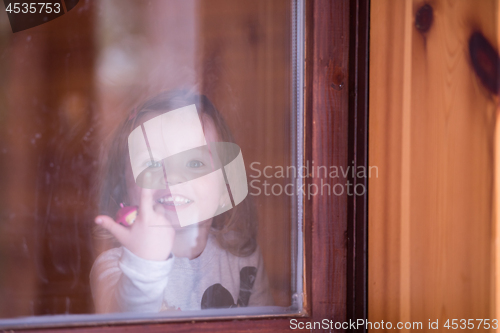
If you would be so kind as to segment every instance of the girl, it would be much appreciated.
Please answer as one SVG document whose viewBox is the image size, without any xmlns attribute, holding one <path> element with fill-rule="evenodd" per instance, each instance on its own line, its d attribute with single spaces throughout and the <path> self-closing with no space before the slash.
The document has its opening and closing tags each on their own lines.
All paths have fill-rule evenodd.
<svg viewBox="0 0 500 333">
<path fill-rule="evenodd" d="M 203 133 L 208 145 L 212 142 L 234 142 L 228 127 L 218 111 L 206 96 L 177 91 L 163 93 L 149 100 L 135 110 L 119 129 L 111 147 L 101 189 L 101 209 L 105 215 L 96 216 L 95 222 L 102 233 L 106 231 L 117 246 L 104 252 L 96 259 L 91 272 L 91 287 L 97 313 L 130 311 L 155 312 L 166 310 L 193 310 L 213 308 L 272 305 L 272 298 L 270 294 L 261 255 L 256 243 L 256 216 L 249 196 L 239 204 L 219 215 L 182 227 L 177 213 L 191 209 L 196 206 L 210 209 L 210 202 L 224 206 L 227 201 L 227 186 L 208 178 L 197 191 L 174 195 L 170 188 L 187 182 L 180 173 L 172 173 L 165 177 L 165 186 L 148 186 L 152 176 L 148 173 L 139 180 L 133 166 L 135 155 L 131 158 L 129 149 L 134 149 L 128 135 L 135 129 L 144 131 L 148 120 L 153 120 L 171 111 L 194 105 L 201 121 Z M 120 208 L 119 204 L 139 207 L 137 217 L 131 226 L 127 227 L 119 224 L 111 218 Z M 181 160 L 183 168 L 193 173 L 202 171 L 209 163 L 202 159 Z M 159 136 L 149 136 L 148 148 L 158 143 Z M 178 133 L 188 139 L 197 133 Z M 167 124 L 161 128 L 169 128 Z M 175 125 L 170 132 L 175 131 Z"/>
</svg>

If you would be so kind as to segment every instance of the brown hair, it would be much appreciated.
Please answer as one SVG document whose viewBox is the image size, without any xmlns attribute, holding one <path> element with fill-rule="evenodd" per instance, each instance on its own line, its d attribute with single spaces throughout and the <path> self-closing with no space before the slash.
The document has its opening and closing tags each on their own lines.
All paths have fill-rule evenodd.
<svg viewBox="0 0 500 333">
<path fill-rule="evenodd" d="M 128 118 L 118 128 L 106 157 L 106 162 L 102 174 L 100 188 L 100 213 L 114 217 L 119 208 L 119 204 L 125 202 L 127 198 L 127 189 L 125 177 L 126 164 L 130 163 L 128 152 L 128 136 L 133 129 L 141 124 L 139 119 L 149 112 L 156 112 L 161 111 L 168 112 L 189 105 L 195 104 L 201 119 L 211 119 L 221 141 L 236 143 L 227 125 L 222 116 L 208 98 L 204 95 L 193 94 L 186 91 L 167 91 L 149 99 L 139 107 L 134 109 Z M 237 256 L 243 257 L 251 254 L 256 250 L 257 217 L 250 195 L 242 202 L 232 209 L 213 218 L 210 233 L 214 235 L 222 248 Z M 118 245 L 117 241 L 105 230 L 97 225 L 96 234 L 102 238 L 112 240 L 114 245 Z"/>
</svg>

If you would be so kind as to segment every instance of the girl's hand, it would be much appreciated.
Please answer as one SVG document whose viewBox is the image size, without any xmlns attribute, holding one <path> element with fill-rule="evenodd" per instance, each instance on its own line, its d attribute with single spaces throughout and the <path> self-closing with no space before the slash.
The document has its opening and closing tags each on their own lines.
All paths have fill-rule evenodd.
<svg viewBox="0 0 500 333">
<path fill-rule="evenodd" d="M 142 189 L 139 208 L 138 215 L 134 223 L 129 227 L 125 227 L 117 223 L 110 216 L 101 215 L 96 217 L 95 222 L 101 225 L 115 236 L 122 245 L 136 255 L 144 259 L 149 260 L 160 261 L 168 259 L 172 250 L 175 235 L 175 231 L 170 222 L 166 218 L 163 211 L 163 207 L 159 204 L 155 206 L 153 199 L 153 190 L 147 189 Z"/>
</svg>

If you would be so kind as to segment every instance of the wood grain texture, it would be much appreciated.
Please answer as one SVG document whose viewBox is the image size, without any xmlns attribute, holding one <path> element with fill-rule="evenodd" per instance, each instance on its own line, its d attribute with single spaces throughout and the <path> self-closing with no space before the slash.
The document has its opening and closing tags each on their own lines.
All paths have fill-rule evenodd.
<svg viewBox="0 0 500 333">
<path fill-rule="evenodd" d="M 348 144 L 349 148 L 348 159 L 354 165 L 356 170 L 364 169 L 368 171 L 368 128 L 369 116 L 368 112 L 369 58 L 369 29 L 370 15 L 369 8 L 370 2 L 366 0 L 350 1 L 349 64 L 349 135 Z M 362 188 L 364 193 L 348 197 L 347 252 L 347 287 L 346 300 L 347 304 L 346 313 L 347 318 L 354 320 L 367 318 L 368 256 L 368 177 L 353 177 L 348 178 L 355 188 Z M 358 329 L 359 333 L 367 330 Z"/>
<path fill-rule="evenodd" d="M 423 1 L 381 1 L 371 3 L 370 88 L 370 164 L 379 168 L 379 178 L 370 178 L 369 209 L 369 321 L 391 321 L 406 320 L 427 322 L 438 319 L 443 322 L 452 318 L 494 318 L 492 272 L 493 206 L 495 99 L 475 75 L 470 63 L 467 40 L 474 31 L 480 30 L 497 49 L 498 27 L 498 1 L 432 1 L 433 22 L 425 34 L 416 29 L 414 18 Z"/>
<path fill-rule="evenodd" d="M 348 121 L 348 62 L 349 40 L 349 3 L 344 1 L 315 1 L 310 7 L 312 23 L 308 26 L 313 35 L 308 35 L 306 57 L 313 57 L 307 63 L 310 79 L 306 84 L 310 84 L 312 89 L 306 97 L 306 113 L 306 134 L 308 144 L 305 157 L 317 165 L 347 167 Z M 335 195 L 317 195 L 313 197 L 311 205 L 307 204 L 306 217 L 304 225 L 309 242 L 305 252 L 309 254 L 306 269 L 311 272 L 310 283 L 312 318 L 319 320 L 326 318 L 337 321 L 344 321 L 346 317 L 346 285 L 347 268 L 346 264 L 347 248 L 346 240 L 347 222 L 347 194 L 339 196 Z M 307 178 L 307 185 L 314 184 L 321 187 L 320 178 Z M 338 178 L 327 178 L 326 182 L 332 186 L 338 183 L 346 184 Z"/>
</svg>

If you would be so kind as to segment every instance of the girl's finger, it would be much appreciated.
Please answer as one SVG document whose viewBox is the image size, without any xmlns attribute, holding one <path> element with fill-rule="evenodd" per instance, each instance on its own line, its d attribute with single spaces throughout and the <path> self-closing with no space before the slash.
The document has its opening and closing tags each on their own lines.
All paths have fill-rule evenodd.
<svg viewBox="0 0 500 333">
<path fill-rule="evenodd" d="M 129 238 L 130 230 L 114 221 L 111 217 L 105 215 L 101 215 L 96 217 L 95 222 L 96 224 L 100 225 L 107 230 L 123 245 L 127 244 L 128 238 Z"/>
<path fill-rule="evenodd" d="M 141 194 L 139 207 L 139 211 L 138 213 L 141 220 L 146 219 L 147 217 L 152 215 L 153 211 L 154 202 L 153 201 L 153 193 L 154 191 L 150 189 L 142 188 L 141 190 Z"/>
<path fill-rule="evenodd" d="M 166 217 L 166 211 L 164 207 L 160 204 L 154 206 L 154 211 L 156 214 L 156 216 L 160 216 L 162 218 L 157 218 L 154 225 L 156 226 L 171 227 L 171 221 L 169 221 Z"/>
</svg>

